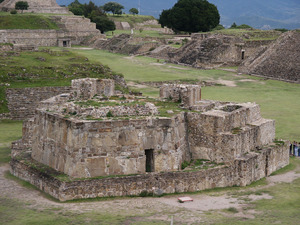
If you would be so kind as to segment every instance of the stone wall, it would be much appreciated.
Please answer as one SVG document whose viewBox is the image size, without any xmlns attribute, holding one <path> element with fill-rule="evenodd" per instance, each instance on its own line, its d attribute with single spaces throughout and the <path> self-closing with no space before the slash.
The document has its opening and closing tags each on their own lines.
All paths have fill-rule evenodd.
<svg viewBox="0 0 300 225">
<path fill-rule="evenodd" d="M 18 29 L 0 30 L 0 42 L 7 43 L 20 44 L 40 46 L 59 46 L 59 40 L 65 38 L 71 40 L 71 44 L 79 45 L 92 36 L 96 36 L 100 38 L 104 38 L 104 35 L 101 35 L 100 31 L 96 29 L 96 23 L 91 23 L 89 19 L 79 16 L 51 16 L 51 19 L 55 21 L 59 25 L 59 30 L 38 30 Z"/>
<path fill-rule="evenodd" d="M 300 83 L 300 60 L 299 62 L 300 54 L 300 31 L 290 31 L 285 33 L 284 33 L 273 43 L 267 47 L 259 49 L 256 54 L 250 57 L 246 60 L 243 63 L 239 68 L 239 72 L 244 73 L 258 75 L 268 77 L 274 79 L 289 81 Z"/>
<path fill-rule="evenodd" d="M 274 40 L 249 40 L 245 41 L 244 39 L 238 37 L 226 35 L 208 33 L 204 34 L 197 33 L 191 35 L 191 41 L 186 44 L 186 45 L 175 52 L 172 52 L 169 54 L 171 62 L 176 63 L 190 65 L 194 67 L 208 69 L 221 66 L 239 65 L 246 59 L 254 55 L 258 50 L 261 47 L 270 45 Z"/>
<path fill-rule="evenodd" d="M 88 78 L 84 78 L 82 79 L 78 79 L 72 80 L 72 96 L 77 99 L 90 99 L 94 97 L 96 95 L 110 97 L 114 95 L 115 88 L 115 84 L 114 80 L 110 79 L 106 79 Z"/>
<path fill-rule="evenodd" d="M 117 30 L 130 30 L 131 28 L 130 24 L 127 22 L 114 21 L 115 25 Z"/>
<path fill-rule="evenodd" d="M 1 30 L 0 34 L 0 38 L 1 42 L 5 43 L 22 44 L 28 45 L 45 46 L 57 46 L 58 44 L 58 34 L 56 30 L 34 30 L 16 29 L 12 29 L 10 30 Z"/>
<path fill-rule="evenodd" d="M 201 86 L 197 85 L 193 85 L 173 84 L 165 84 L 161 86 L 160 91 L 160 98 L 166 99 L 170 99 L 175 102 L 180 102 L 182 103 L 184 107 L 189 107 L 197 104 L 197 102 L 201 101 Z"/>
<path fill-rule="evenodd" d="M 47 165 L 72 177 L 87 177 L 104 176 L 112 174 L 145 174 L 146 162 L 145 150 L 153 150 L 154 164 L 153 170 L 157 172 L 179 170 L 184 160 L 190 160 L 186 143 L 186 130 L 184 114 L 180 114 L 172 118 L 154 118 L 136 119 L 117 121 L 84 121 L 64 118 L 53 113 L 41 110 L 37 110 L 33 132 L 39 135 L 35 135 L 32 141 L 32 158 L 43 164 Z"/>
<path fill-rule="evenodd" d="M 211 110 L 200 114 L 198 113 L 188 113 L 189 143 L 190 149 L 191 147 L 192 158 L 201 159 L 206 159 L 218 162 L 218 163 L 231 161 L 238 157 L 242 156 L 249 153 L 252 150 L 272 142 L 275 137 L 275 121 L 261 118 L 260 113 L 259 106 L 252 103 L 245 103 L 243 104 L 231 105 L 231 104 L 220 106 L 220 110 Z"/>
<path fill-rule="evenodd" d="M 84 117 L 87 118 L 96 118 L 107 117 L 108 113 L 112 117 L 119 117 L 142 116 L 148 116 L 159 115 L 158 110 L 156 106 L 154 104 L 150 103 L 143 103 L 145 104 L 139 103 L 133 103 L 133 101 L 124 101 L 121 103 L 125 105 L 95 107 L 91 106 L 83 107 L 78 104 L 74 104 L 73 102 L 69 103 L 65 103 L 65 104 L 60 106 L 60 105 L 52 107 L 48 107 L 50 110 L 55 108 L 56 112 L 59 108 L 67 114 L 71 114 L 75 112 L 79 115 Z"/>
<path fill-rule="evenodd" d="M 63 93 L 70 93 L 70 87 L 39 87 L 37 88 L 6 88 L 6 97 L 11 118 L 17 120 L 22 120 L 33 116 L 38 105 L 39 105 L 40 101 L 45 100 L 53 96 Z"/>
<path fill-rule="evenodd" d="M 26 165 L 20 161 L 13 159 L 11 162 L 11 173 L 16 176 L 31 183 L 43 191 L 62 201 L 76 199 L 102 197 L 117 196 L 123 196 L 138 195 L 145 191 L 149 193 L 165 194 L 170 193 L 194 192 L 217 187 L 240 186 L 244 186 L 260 179 L 289 164 L 289 152 L 284 150 L 287 149 L 287 144 L 270 149 L 266 149 L 262 150 L 258 153 L 252 153 L 247 155 L 247 157 L 235 160 L 233 164 L 221 166 L 205 170 L 201 170 L 192 172 L 179 172 L 151 173 L 132 176 L 84 180 L 68 182 L 63 182 Z"/>
<path fill-rule="evenodd" d="M 175 63 L 189 65 L 198 68 L 202 68 L 207 69 L 215 67 L 227 65 L 228 66 L 233 65 L 237 65 L 241 60 L 241 53 L 243 44 L 243 40 L 240 38 L 232 36 L 221 35 L 215 34 L 216 35 L 211 35 L 206 38 L 201 37 L 200 39 L 193 38 L 192 41 L 188 42 L 187 44 L 170 55 L 170 62 Z"/>
<path fill-rule="evenodd" d="M 274 40 L 253 40 L 249 41 L 245 41 L 243 47 L 244 53 L 244 58 L 245 60 L 250 57 L 254 55 L 258 52 L 260 48 L 269 46 L 270 44 L 274 42 Z"/>
<path fill-rule="evenodd" d="M 163 43 L 165 43 L 165 40 L 160 38 L 146 37 L 140 38 L 142 37 L 135 37 L 128 34 L 123 34 L 115 36 L 113 38 L 106 40 L 101 39 L 97 40 L 93 43 L 92 47 L 99 49 L 107 50 L 111 52 L 125 54 L 129 55 L 134 54 L 140 54 L 147 53 L 151 50 L 155 49 L 156 48 Z"/>
</svg>

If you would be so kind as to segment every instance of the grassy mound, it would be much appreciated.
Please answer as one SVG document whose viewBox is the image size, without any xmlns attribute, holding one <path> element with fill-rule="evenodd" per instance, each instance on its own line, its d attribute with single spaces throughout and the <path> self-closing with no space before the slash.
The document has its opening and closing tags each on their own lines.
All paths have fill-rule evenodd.
<svg viewBox="0 0 300 225">
<path fill-rule="evenodd" d="M 154 20 L 156 19 L 152 16 L 140 15 L 128 15 L 130 14 L 118 15 L 114 16 L 110 14 L 108 14 L 109 19 L 114 20 L 112 21 L 123 22 L 127 22 L 132 26 L 137 23 L 142 23 L 149 20 Z"/>
<path fill-rule="evenodd" d="M 212 33 L 222 34 L 227 35 L 231 35 L 239 37 L 245 40 L 246 41 L 265 40 L 274 40 L 278 38 L 282 33 L 283 32 L 271 30 L 267 30 L 247 29 L 223 29 L 221 30 L 212 31 Z"/>
<path fill-rule="evenodd" d="M 50 17 L 38 15 L 32 15 L 20 14 L 12 15 L 5 13 L 1 13 L 0 16 L 0 29 L 55 29 L 59 29 L 56 23 L 50 19 Z"/>
<path fill-rule="evenodd" d="M 20 53 L 10 52 L 0 52 L 0 63 L 1 67 L 0 74 L 0 113 L 8 112 L 5 99 L 5 90 L 7 87 L 14 88 L 35 87 L 50 86 L 67 86 L 71 84 L 71 80 L 73 79 L 89 77 L 96 78 L 111 78 L 114 74 L 108 67 L 98 63 L 91 63 L 86 57 L 64 50 L 50 50 L 46 48 L 36 52 L 24 52 Z"/>
</svg>

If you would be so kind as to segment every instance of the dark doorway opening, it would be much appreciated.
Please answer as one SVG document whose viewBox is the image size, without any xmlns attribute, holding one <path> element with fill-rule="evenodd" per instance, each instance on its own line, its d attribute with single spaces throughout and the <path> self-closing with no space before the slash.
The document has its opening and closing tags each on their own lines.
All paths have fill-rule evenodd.
<svg viewBox="0 0 300 225">
<path fill-rule="evenodd" d="M 154 172 L 154 150 L 152 149 L 147 149 L 149 150 L 145 150 L 146 160 L 146 172 Z"/>
<path fill-rule="evenodd" d="M 245 52 L 246 51 L 242 50 L 242 60 L 244 60 L 245 56 Z"/>
<path fill-rule="evenodd" d="M 67 47 L 67 41 L 63 41 L 63 47 Z"/>
</svg>

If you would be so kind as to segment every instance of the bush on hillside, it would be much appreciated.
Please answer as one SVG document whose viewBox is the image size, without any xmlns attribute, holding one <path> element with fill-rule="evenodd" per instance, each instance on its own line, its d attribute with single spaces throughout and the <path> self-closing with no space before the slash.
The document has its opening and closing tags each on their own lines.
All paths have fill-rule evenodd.
<svg viewBox="0 0 300 225">
<path fill-rule="evenodd" d="M 282 28 L 278 28 L 273 30 L 278 31 L 279 31 L 283 33 L 289 31 L 288 29 Z"/>
<path fill-rule="evenodd" d="M 220 24 L 214 28 L 213 31 L 218 30 L 222 30 L 226 28 L 222 25 Z"/>
<path fill-rule="evenodd" d="M 230 28 L 231 29 L 254 29 L 252 27 L 246 24 L 238 25 L 235 24 L 237 23 L 233 23 Z"/>
<path fill-rule="evenodd" d="M 11 9 L 10 14 L 17 14 L 17 10 L 12 10 Z"/>
<path fill-rule="evenodd" d="M 134 8 L 131 8 L 129 11 L 130 14 L 135 15 L 139 13 L 138 9 Z"/>
</svg>

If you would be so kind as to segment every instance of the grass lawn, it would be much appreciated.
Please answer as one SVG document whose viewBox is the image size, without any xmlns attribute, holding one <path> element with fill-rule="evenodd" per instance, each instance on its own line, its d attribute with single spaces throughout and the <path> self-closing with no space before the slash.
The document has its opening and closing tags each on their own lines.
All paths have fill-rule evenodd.
<svg viewBox="0 0 300 225">
<path fill-rule="evenodd" d="M 10 152 L 10 148 L 11 142 L 20 139 L 22 135 L 22 121 L 1 120 L 0 120 L 0 165 L 4 165 L 2 164 L 7 163 L 10 161 L 10 155 L 9 157 Z"/>
<path fill-rule="evenodd" d="M 59 29 L 56 23 L 52 21 L 49 17 L 50 16 L 45 16 L 29 14 L 17 14 L 13 15 L 5 13 L 0 13 L 0 29 L 55 29 L 55 30 Z"/>
<path fill-rule="evenodd" d="M 187 67 L 171 64 L 164 64 L 163 60 L 157 61 L 157 59 L 146 57 L 132 57 L 96 50 L 83 50 L 74 49 L 70 50 L 88 58 L 92 62 L 99 62 L 109 66 L 112 70 L 123 74 L 127 81 L 141 82 L 156 81 L 179 80 L 195 80 L 214 81 L 223 80 L 233 82 L 237 85 L 233 87 L 227 86 L 222 86 L 204 87 L 202 93 L 204 99 L 208 99 L 225 101 L 246 102 L 255 102 L 260 104 L 263 117 L 276 120 L 276 137 L 284 139 L 300 141 L 300 135 L 299 130 L 300 118 L 299 114 L 300 110 L 299 98 L 300 94 L 300 85 L 278 81 L 270 80 L 244 75 L 239 76 L 231 72 L 220 70 L 199 70 Z M 158 89 L 150 87 L 146 89 L 140 89 L 145 95 L 158 96 Z"/>
</svg>

